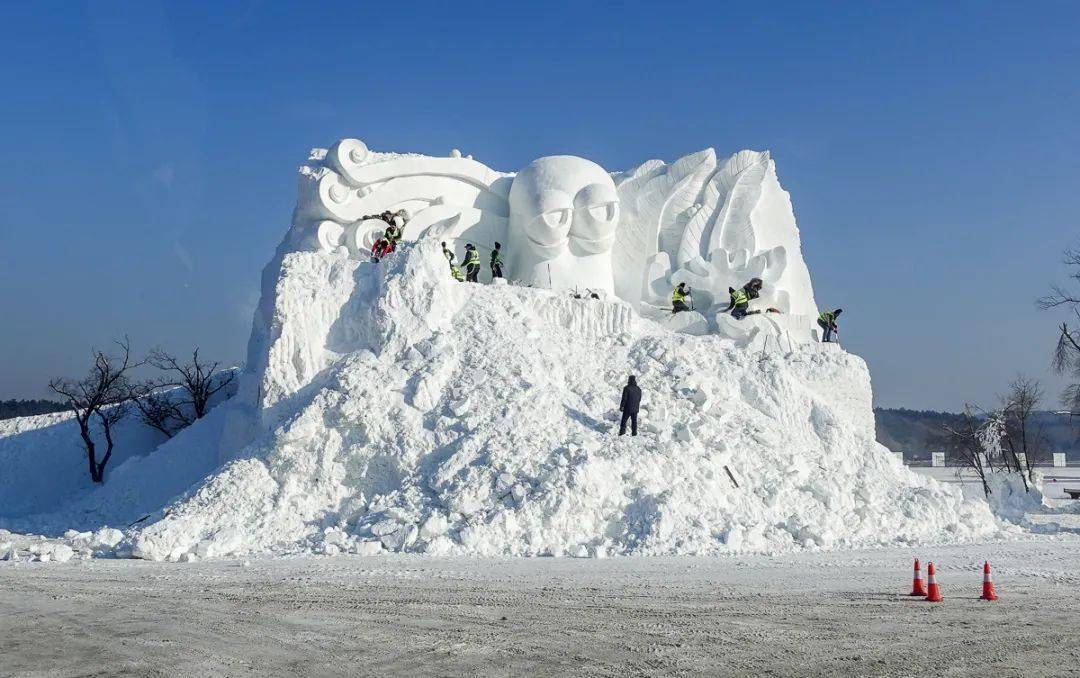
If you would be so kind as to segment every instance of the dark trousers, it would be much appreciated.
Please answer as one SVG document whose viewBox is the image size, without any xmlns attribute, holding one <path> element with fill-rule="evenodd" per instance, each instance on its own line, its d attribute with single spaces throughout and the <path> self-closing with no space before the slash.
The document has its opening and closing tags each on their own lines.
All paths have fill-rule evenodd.
<svg viewBox="0 0 1080 678">
<path fill-rule="evenodd" d="M 832 341 L 833 326 L 819 319 L 817 324 L 824 330 L 823 338 L 823 342 L 827 343 Z"/>
<path fill-rule="evenodd" d="M 491 267 L 492 279 L 498 278 L 502 278 L 503 276 L 501 264 L 493 264 Z"/>
<path fill-rule="evenodd" d="M 478 276 L 480 265 L 478 264 L 470 264 L 467 266 L 466 279 L 467 281 L 478 282 Z"/>
<path fill-rule="evenodd" d="M 637 436 L 637 425 L 638 413 L 636 412 L 631 413 L 629 412 L 623 411 L 621 417 L 619 435 L 625 435 L 627 422 L 629 420 L 631 424 L 631 432 L 632 436 Z"/>
<path fill-rule="evenodd" d="M 673 314 L 684 311 L 689 311 L 690 307 L 684 302 L 680 300 L 681 301 L 673 301 Z"/>
</svg>

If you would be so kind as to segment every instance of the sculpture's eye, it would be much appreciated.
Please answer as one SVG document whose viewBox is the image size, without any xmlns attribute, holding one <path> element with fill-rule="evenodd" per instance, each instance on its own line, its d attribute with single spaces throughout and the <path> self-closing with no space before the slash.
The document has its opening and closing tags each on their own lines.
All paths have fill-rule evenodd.
<svg viewBox="0 0 1080 678">
<path fill-rule="evenodd" d="M 617 203 L 613 202 L 597 205 L 588 208 L 588 212 L 592 218 L 598 221 L 614 221 L 616 217 Z"/>
<path fill-rule="evenodd" d="M 546 212 L 542 215 L 545 222 L 549 227 L 554 229 L 568 226 L 572 216 L 572 210 L 567 207 L 562 209 L 557 209 Z"/>
</svg>

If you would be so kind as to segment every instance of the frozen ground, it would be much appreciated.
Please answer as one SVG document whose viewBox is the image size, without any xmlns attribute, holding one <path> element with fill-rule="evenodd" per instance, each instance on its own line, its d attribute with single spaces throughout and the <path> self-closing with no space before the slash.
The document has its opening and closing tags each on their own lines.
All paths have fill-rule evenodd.
<svg viewBox="0 0 1080 678">
<path fill-rule="evenodd" d="M 1043 479 L 1042 492 L 1047 499 L 1063 500 L 1067 499 L 1064 488 L 1080 489 L 1080 465 L 1071 467 L 1037 467 L 1036 471 Z M 911 466 L 910 469 L 944 483 L 962 485 L 967 489 L 974 488 L 978 493 L 979 489 L 978 478 L 971 469 L 955 467 L 919 467 Z"/>
<path fill-rule="evenodd" d="M 1080 541 L 1039 538 L 1019 543 L 798 554 L 781 557 L 562 559 L 476 559 L 409 556 L 310 558 L 177 564 L 111 560 L 75 561 L 65 564 L 0 563 L 0 675 L 599 675 L 883 675 L 1012 676 L 1075 675 L 1080 662 L 1080 626 L 1076 622 L 1080 574 Z M 904 596 L 910 585 L 910 559 L 914 556 L 937 562 L 946 603 L 937 605 Z M 993 604 L 979 601 L 981 562 L 989 558 L 1001 599 Z"/>
</svg>

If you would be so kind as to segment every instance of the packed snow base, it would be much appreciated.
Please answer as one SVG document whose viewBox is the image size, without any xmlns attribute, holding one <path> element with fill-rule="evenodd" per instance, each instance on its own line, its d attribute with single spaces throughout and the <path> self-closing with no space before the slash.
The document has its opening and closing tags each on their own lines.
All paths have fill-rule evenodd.
<svg viewBox="0 0 1080 678">
<path fill-rule="evenodd" d="M 319 251 L 285 254 L 276 291 L 275 323 L 266 346 L 265 371 L 251 371 L 226 415 L 255 438 L 240 454 L 133 535 L 134 555 L 154 559 L 303 551 L 376 553 L 385 549 L 440 554 L 509 555 L 710 554 L 968 540 L 990 536 L 998 529 L 985 503 L 965 501 L 959 491 L 911 473 L 875 442 L 869 377 L 863 361 L 830 345 L 779 346 L 760 352 L 739 349 L 722 337 L 678 334 L 633 313 L 623 302 L 574 299 L 564 293 L 507 285 L 460 284 L 451 280 L 437 242 L 423 240 L 375 264 Z M 634 373 L 644 389 L 641 436 L 618 437 L 613 432 L 621 386 Z M 262 409 L 243 404 L 254 391 L 262 398 Z"/>
</svg>

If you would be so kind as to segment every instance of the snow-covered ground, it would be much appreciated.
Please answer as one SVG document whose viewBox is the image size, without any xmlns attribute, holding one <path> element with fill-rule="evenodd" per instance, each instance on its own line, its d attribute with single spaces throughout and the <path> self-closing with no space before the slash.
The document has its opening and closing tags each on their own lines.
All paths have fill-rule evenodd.
<svg viewBox="0 0 1080 678">
<path fill-rule="evenodd" d="M 592 559 L 438 558 L 410 555 L 204 562 L 188 565 L 127 560 L 97 560 L 45 567 L 30 563 L 0 564 L 0 674 L 17 676 L 148 675 L 381 675 L 617 676 L 636 675 L 930 676 L 1069 676 L 1080 666 L 1080 626 L 1075 621 L 1080 580 L 1080 541 L 1038 537 L 1022 543 L 806 553 L 782 556 L 670 557 Z M 912 557 L 935 561 L 946 602 L 937 605 L 909 597 Z M 979 601 L 982 561 L 991 561 L 999 601 Z"/>
<path fill-rule="evenodd" d="M 1080 465 L 1072 467 L 1036 467 L 1036 473 L 1041 479 L 1042 492 L 1047 499 L 1060 500 L 1069 500 L 1065 492 L 1066 488 L 1080 490 Z M 967 489 L 973 489 L 980 493 L 982 492 L 978 478 L 974 471 L 965 467 L 918 467 L 912 466 L 912 470 L 947 484 L 960 485 Z"/>
</svg>

